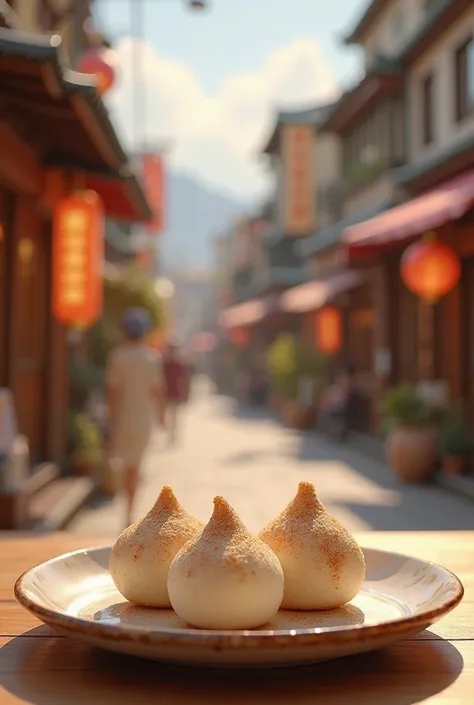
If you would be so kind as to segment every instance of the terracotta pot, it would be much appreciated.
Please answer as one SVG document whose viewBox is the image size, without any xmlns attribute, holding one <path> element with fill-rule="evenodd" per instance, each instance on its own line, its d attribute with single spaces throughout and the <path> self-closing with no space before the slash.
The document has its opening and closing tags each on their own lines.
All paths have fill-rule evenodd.
<svg viewBox="0 0 474 705">
<path fill-rule="evenodd" d="M 447 455 L 443 457 L 442 464 L 444 473 L 452 475 L 457 475 L 462 474 L 464 467 L 464 460 L 463 456 L 459 455 Z"/>
<path fill-rule="evenodd" d="M 296 401 L 286 401 L 284 405 L 283 417 L 285 422 L 288 427 L 298 430 L 307 430 L 314 427 L 315 423 L 315 413 L 313 407 L 301 407 Z"/>
<path fill-rule="evenodd" d="M 432 428 L 398 427 L 392 431 L 387 439 L 385 446 L 387 460 L 395 474 L 403 481 L 409 483 L 418 483 L 426 481 L 432 473 L 436 457 L 436 437 Z"/>
<path fill-rule="evenodd" d="M 272 394 L 269 396 L 268 403 L 268 410 L 274 413 L 278 413 L 281 411 L 282 405 L 282 400 L 276 395 Z"/>
<path fill-rule="evenodd" d="M 296 428 L 297 417 L 298 413 L 298 405 L 293 401 L 287 401 L 283 402 L 281 411 L 283 420 L 286 425 L 291 428 Z"/>
<path fill-rule="evenodd" d="M 92 468 L 88 463 L 84 462 L 75 462 L 74 465 L 74 472 L 76 475 L 83 476 L 91 476 L 94 472 Z"/>
</svg>

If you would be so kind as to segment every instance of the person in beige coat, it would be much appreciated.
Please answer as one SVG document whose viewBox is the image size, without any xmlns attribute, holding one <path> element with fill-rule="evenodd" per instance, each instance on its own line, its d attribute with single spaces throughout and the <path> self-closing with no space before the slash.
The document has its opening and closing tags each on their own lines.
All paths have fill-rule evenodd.
<svg viewBox="0 0 474 705">
<path fill-rule="evenodd" d="M 120 462 L 123 473 L 124 490 L 126 497 L 126 522 L 128 526 L 131 522 L 136 492 L 138 487 L 141 463 L 150 441 L 156 420 L 163 421 L 163 386 L 160 355 L 144 344 L 144 339 L 149 330 L 150 324 L 148 313 L 144 309 L 134 308 L 127 310 L 123 316 L 122 327 L 124 342 L 112 351 L 109 356 L 106 375 L 107 398 L 109 411 L 109 459 Z"/>
</svg>

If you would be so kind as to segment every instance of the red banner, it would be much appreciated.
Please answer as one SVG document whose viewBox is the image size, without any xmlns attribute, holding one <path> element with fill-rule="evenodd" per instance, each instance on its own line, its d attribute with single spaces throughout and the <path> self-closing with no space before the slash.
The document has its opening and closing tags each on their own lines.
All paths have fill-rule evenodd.
<svg viewBox="0 0 474 705">
<path fill-rule="evenodd" d="M 148 233 L 157 235 L 164 230 L 165 181 L 163 160 L 161 156 L 157 154 L 145 154 L 141 156 L 143 180 L 147 197 L 153 211 L 153 218 L 147 225 Z"/>
<path fill-rule="evenodd" d="M 62 198 L 57 204 L 54 212 L 53 229 L 53 271 L 52 300 L 53 314 L 58 321 L 66 325 L 90 326 L 97 321 L 102 312 L 102 273 L 104 250 L 104 215 L 102 203 L 99 196 L 94 191 L 87 191 Z"/>
</svg>

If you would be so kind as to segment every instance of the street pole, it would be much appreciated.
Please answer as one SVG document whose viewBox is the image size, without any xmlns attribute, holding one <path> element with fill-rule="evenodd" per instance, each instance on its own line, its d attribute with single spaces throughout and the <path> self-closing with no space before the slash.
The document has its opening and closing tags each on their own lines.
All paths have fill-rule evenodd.
<svg viewBox="0 0 474 705">
<path fill-rule="evenodd" d="M 133 106 L 132 110 L 133 118 L 133 129 L 134 150 L 137 154 L 141 151 L 140 146 L 140 121 L 142 114 L 144 121 L 146 130 L 146 101 L 145 90 L 142 91 L 141 72 L 142 68 L 140 52 L 141 48 L 139 43 L 143 36 L 144 30 L 145 0 L 130 0 L 130 24 L 133 41 L 132 48 L 132 94 Z"/>
</svg>

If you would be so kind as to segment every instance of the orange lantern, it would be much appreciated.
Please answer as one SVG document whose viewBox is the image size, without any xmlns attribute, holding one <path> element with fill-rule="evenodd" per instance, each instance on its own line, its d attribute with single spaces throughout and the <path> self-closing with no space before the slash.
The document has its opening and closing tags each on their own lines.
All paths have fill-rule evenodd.
<svg viewBox="0 0 474 705">
<path fill-rule="evenodd" d="M 101 95 L 105 94 L 114 84 L 116 76 L 115 68 L 116 60 L 116 56 L 114 50 L 104 48 L 92 49 L 84 53 L 79 60 L 77 67 L 78 72 L 95 75 L 98 82 L 97 89 Z"/>
<path fill-rule="evenodd" d="M 458 282 L 461 275 L 461 266 L 459 258 L 453 250 L 444 244 L 432 238 L 414 243 L 408 247 L 402 256 L 400 268 L 402 280 L 408 289 L 429 303 L 433 303 L 454 289 Z"/>
<path fill-rule="evenodd" d="M 316 314 L 315 328 L 316 338 L 316 345 L 321 352 L 328 355 L 334 355 L 338 353 L 342 346 L 342 339 L 343 335 L 342 326 L 342 316 L 340 310 L 334 307 L 326 306 L 319 310 Z"/>
<path fill-rule="evenodd" d="M 53 315 L 62 324 L 71 326 L 88 327 L 97 321 L 102 314 L 103 295 L 102 272 L 104 256 L 104 213 L 101 199 L 93 190 L 74 194 L 59 200 L 54 210 L 52 267 L 53 271 L 52 298 Z"/>
<path fill-rule="evenodd" d="M 230 335 L 231 341 L 234 345 L 240 348 L 244 347 L 248 344 L 249 338 L 249 329 L 241 327 L 243 328 L 236 328 L 232 330 Z"/>
</svg>

